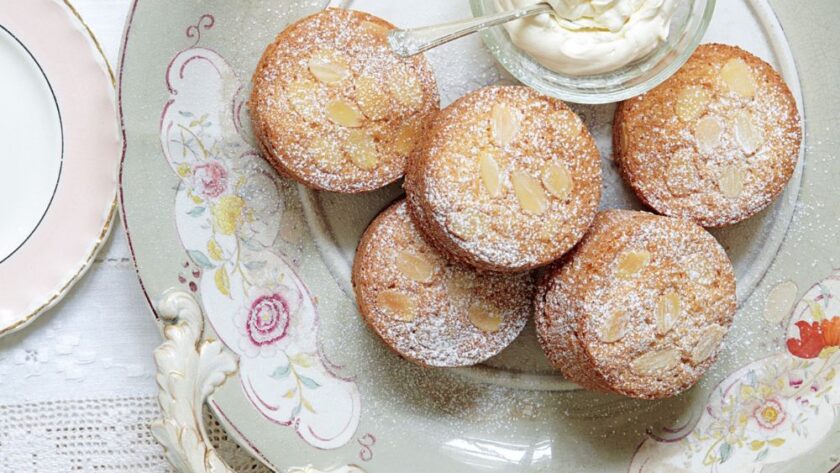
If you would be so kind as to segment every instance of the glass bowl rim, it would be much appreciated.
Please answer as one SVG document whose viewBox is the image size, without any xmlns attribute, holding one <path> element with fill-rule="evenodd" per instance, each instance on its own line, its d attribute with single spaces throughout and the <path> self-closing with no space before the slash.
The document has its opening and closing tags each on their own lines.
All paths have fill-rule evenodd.
<svg viewBox="0 0 840 473">
<path fill-rule="evenodd" d="M 501 67 L 505 69 L 512 77 L 524 84 L 533 88 L 543 94 L 574 103 L 592 105 L 614 103 L 629 99 L 644 94 L 667 80 L 685 64 L 700 44 L 710 24 L 716 5 L 716 0 L 692 0 L 705 2 L 703 12 L 697 27 L 692 33 L 685 48 L 672 60 L 653 75 L 642 82 L 628 87 L 602 91 L 576 91 L 563 87 L 552 87 L 531 74 L 516 74 L 507 63 L 505 54 L 496 44 L 496 40 L 492 35 L 494 30 L 504 26 L 497 26 L 481 33 L 482 40 Z M 482 14 L 487 0 L 469 0 L 472 14 L 476 16 Z M 506 39 L 519 54 L 527 57 L 527 55 Z M 590 76 L 582 76 L 581 80 L 597 78 L 598 74 Z M 544 68 L 550 74 L 556 74 L 549 70 Z"/>
</svg>

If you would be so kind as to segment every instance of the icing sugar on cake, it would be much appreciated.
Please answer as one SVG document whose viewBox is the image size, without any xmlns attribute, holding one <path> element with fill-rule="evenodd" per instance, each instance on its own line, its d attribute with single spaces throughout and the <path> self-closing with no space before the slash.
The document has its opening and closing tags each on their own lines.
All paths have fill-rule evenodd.
<svg viewBox="0 0 840 473">
<path fill-rule="evenodd" d="M 614 210 L 600 213 L 589 233 L 567 258 L 563 265 L 552 268 L 543 279 L 537 292 L 536 321 L 539 340 L 550 361 L 568 378 L 588 388 L 640 398 L 654 399 L 673 396 L 694 385 L 715 359 L 722 341 L 732 322 L 736 308 L 734 272 L 724 251 L 711 235 L 691 221 L 632 211 Z"/>
<path fill-rule="evenodd" d="M 377 189 L 402 178 L 407 158 L 417 144 L 424 128 L 439 108 L 439 96 L 434 75 L 424 56 L 401 58 L 392 53 L 387 42 L 387 35 L 394 25 L 369 14 L 350 10 L 328 9 L 298 21 L 282 32 L 263 54 L 253 78 L 254 85 L 249 107 L 255 131 L 266 159 L 283 174 L 315 189 L 346 193 L 353 193 Z"/>
<path fill-rule="evenodd" d="M 781 192 L 794 173 L 799 158 L 802 136 L 799 114 L 794 97 L 780 75 L 760 59 L 736 47 L 716 44 L 701 45 L 684 67 L 661 85 L 645 95 L 626 101 L 619 106 L 614 124 L 614 145 L 616 161 L 625 179 L 642 201 L 663 214 L 691 219 L 706 227 L 729 225 L 749 218 L 769 205 Z"/>
<path fill-rule="evenodd" d="M 434 245 L 461 261 L 484 270 L 514 272 L 546 265 L 557 259 L 582 238 L 598 207 L 601 190 L 601 174 L 599 154 L 593 139 L 581 120 L 561 101 L 540 95 L 530 88 L 518 86 L 496 86 L 484 88 L 463 97 L 442 111 L 426 133 L 426 138 L 409 163 L 405 185 L 411 213 L 421 230 Z"/>
<path fill-rule="evenodd" d="M 367 229 L 359 245 L 353 267 L 353 284 L 360 312 L 369 325 L 391 349 L 405 358 L 424 366 L 447 367 L 474 365 L 494 356 L 511 343 L 522 330 L 531 314 L 534 286 L 530 274 L 502 275 L 478 272 L 472 268 L 450 261 L 441 255 L 423 239 L 409 218 L 404 201 L 400 201 L 382 212 Z"/>
</svg>

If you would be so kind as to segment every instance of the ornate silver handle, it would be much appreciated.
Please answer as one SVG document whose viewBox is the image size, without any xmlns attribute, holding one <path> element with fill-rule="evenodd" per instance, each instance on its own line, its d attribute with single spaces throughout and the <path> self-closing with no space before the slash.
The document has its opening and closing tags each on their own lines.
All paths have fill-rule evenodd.
<svg viewBox="0 0 840 473">
<path fill-rule="evenodd" d="M 517 19 L 553 12 L 553 8 L 547 3 L 538 3 L 521 9 L 502 12 L 486 16 L 426 27 L 392 31 L 389 35 L 389 42 L 392 49 L 396 54 L 406 57 L 415 55 L 451 41 L 487 28 L 506 23 Z"/>
</svg>

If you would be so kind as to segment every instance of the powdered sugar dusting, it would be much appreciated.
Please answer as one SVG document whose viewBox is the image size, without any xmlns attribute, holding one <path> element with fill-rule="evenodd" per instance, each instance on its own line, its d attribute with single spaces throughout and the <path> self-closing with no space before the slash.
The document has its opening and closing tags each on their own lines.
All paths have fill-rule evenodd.
<svg viewBox="0 0 840 473">
<path fill-rule="evenodd" d="M 591 136 L 579 118 L 561 102 L 542 96 L 525 87 L 488 87 L 468 95 L 442 111 L 429 133 L 428 139 L 407 171 L 406 187 L 412 212 L 435 244 L 465 262 L 486 269 L 510 271 L 528 269 L 548 264 L 570 249 L 583 235 L 599 203 L 601 176 L 599 155 Z M 519 121 L 516 136 L 509 144 L 500 146 L 493 134 L 493 108 L 499 104 L 505 104 L 514 110 Z M 573 184 L 571 192 L 564 198 L 553 197 L 542 184 L 550 165 L 562 166 L 570 175 Z M 527 177 L 546 202 L 544 212 L 529 212 L 513 181 L 518 172 Z M 499 195 L 491 195 L 483 182 L 479 163 L 483 156 L 491 156 L 498 165 Z"/>
<path fill-rule="evenodd" d="M 357 192 L 376 189 L 395 181 L 402 176 L 408 154 L 415 145 L 426 122 L 438 110 L 439 98 L 434 76 L 424 56 L 401 58 L 390 52 L 386 35 L 393 25 L 369 14 L 345 10 L 329 9 L 298 22 L 283 31 L 266 51 L 254 75 L 254 88 L 250 103 L 250 109 L 255 132 L 268 159 L 283 173 L 316 189 L 343 192 Z M 326 75 L 312 72 L 312 58 L 326 57 L 349 70 L 346 78 L 324 83 Z M 335 103 L 347 104 L 354 115 L 350 121 L 337 120 L 330 110 Z"/>
<path fill-rule="evenodd" d="M 450 262 L 425 242 L 410 220 L 403 201 L 392 206 L 381 214 L 368 229 L 358 250 L 354 267 L 354 286 L 361 311 L 369 324 L 391 348 L 404 357 L 426 366 L 467 366 L 486 360 L 506 347 L 523 329 L 532 311 L 533 283 L 530 275 L 503 276 L 487 273 L 480 273 L 470 268 Z M 421 256 L 433 269 L 433 277 L 423 282 L 413 279 L 398 267 L 397 260 L 403 252 Z M 401 294 L 411 301 L 411 320 L 402 320 L 380 302 L 379 297 L 385 291 Z M 494 332 L 483 330 L 470 318 L 475 309 L 480 315 L 498 314 L 502 321 Z"/>
<path fill-rule="evenodd" d="M 620 108 L 615 125 L 616 158 L 627 180 L 642 200 L 658 211 L 669 215 L 690 218 L 705 226 L 713 227 L 731 224 L 748 218 L 768 206 L 783 189 L 793 174 L 799 157 L 802 138 L 799 116 L 793 96 L 779 75 L 766 63 L 740 49 L 722 45 L 703 45 L 680 71 L 662 85 L 645 95 L 625 102 Z M 722 71 L 733 57 L 746 64 L 757 89 L 754 97 L 741 95 L 730 89 L 721 77 Z M 680 94 L 689 87 L 707 91 L 709 101 L 699 107 L 698 115 L 686 120 L 677 115 Z"/>
<path fill-rule="evenodd" d="M 542 309 L 537 311 L 537 324 L 541 339 L 551 361 L 569 378 L 587 387 L 643 398 L 657 398 L 675 395 L 693 385 L 708 368 L 715 356 L 692 361 L 692 355 L 716 327 L 729 328 L 736 309 L 734 274 L 724 252 L 711 235 L 688 221 L 629 211 L 609 211 L 599 214 L 592 229 L 562 268 L 555 270 L 545 283 Z M 648 353 L 662 353 L 668 350 L 678 350 L 680 362 L 672 369 L 657 370 L 655 375 L 646 376 L 633 369 L 634 362 Z M 680 317 L 666 333 L 658 333 L 656 322 L 657 304 L 662 294 L 676 293 L 681 301 Z M 619 267 L 625 254 L 636 251 L 649 251 L 650 260 L 630 277 L 621 277 Z M 625 330 L 617 341 L 605 342 L 601 335 L 618 312 L 627 319 Z"/>
</svg>

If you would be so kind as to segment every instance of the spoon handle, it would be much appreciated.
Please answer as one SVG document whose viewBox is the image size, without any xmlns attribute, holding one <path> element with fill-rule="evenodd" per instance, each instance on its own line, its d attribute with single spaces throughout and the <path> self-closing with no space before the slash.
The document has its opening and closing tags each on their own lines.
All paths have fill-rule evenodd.
<svg viewBox="0 0 840 473">
<path fill-rule="evenodd" d="M 521 9 L 506 11 L 481 17 L 468 19 L 444 24 L 405 30 L 393 30 L 389 35 L 389 42 L 392 49 L 397 55 L 406 57 L 415 55 L 451 41 L 487 28 L 509 22 L 517 19 L 554 11 L 548 3 L 538 3 Z"/>
</svg>

